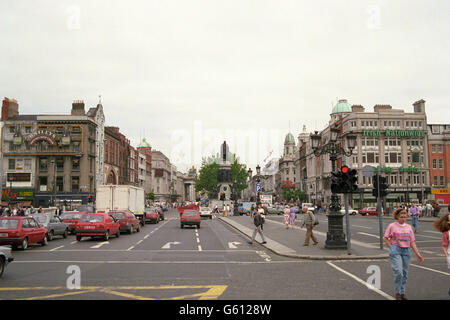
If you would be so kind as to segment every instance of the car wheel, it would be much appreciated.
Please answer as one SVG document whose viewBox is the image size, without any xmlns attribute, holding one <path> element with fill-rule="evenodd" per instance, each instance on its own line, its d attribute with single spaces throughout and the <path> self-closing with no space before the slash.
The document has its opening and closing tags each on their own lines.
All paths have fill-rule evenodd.
<svg viewBox="0 0 450 320">
<path fill-rule="evenodd" d="M 104 240 L 107 241 L 109 240 L 109 231 L 106 231 L 105 235 L 104 236 Z"/>
<path fill-rule="evenodd" d="M 55 231 L 51 230 L 48 235 L 47 239 L 49 240 L 47 241 L 52 241 L 54 236 L 54 232 Z"/>
<path fill-rule="evenodd" d="M 63 234 L 63 238 L 66 239 L 68 236 L 68 230 L 66 229 Z"/>
<path fill-rule="evenodd" d="M 78 236 L 77 234 L 76 239 L 77 241 L 81 241 L 82 237 L 83 236 Z"/>
<path fill-rule="evenodd" d="M 28 246 L 28 239 L 26 238 L 24 238 L 21 245 L 22 249 L 22 250 L 26 250 Z"/>
<path fill-rule="evenodd" d="M 48 234 L 45 234 L 42 241 L 41 240 L 41 245 L 44 246 L 46 246 L 48 243 Z"/>
</svg>

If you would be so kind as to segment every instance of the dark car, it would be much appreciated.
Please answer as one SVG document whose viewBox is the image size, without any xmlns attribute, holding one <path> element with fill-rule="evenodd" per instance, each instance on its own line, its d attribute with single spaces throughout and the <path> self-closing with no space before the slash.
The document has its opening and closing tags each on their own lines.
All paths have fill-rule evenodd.
<svg viewBox="0 0 450 320">
<path fill-rule="evenodd" d="M 126 233 L 131 234 L 134 232 L 140 232 L 140 220 L 135 217 L 134 214 L 128 211 L 111 211 L 107 213 L 116 219 L 120 224 L 120 232 L 128 232 Z"/>
<path fill-rule="evenodd" d="M 144 216 L 145 214 L 145 222 L 156 223 L 154 224 L 159 223 L 160 219 L 160 215 L 157 209 L 155 208 L 146 208 L 145 211 Z"/>
<path fill-rule="evenodd" d="M 47 237 L 49 241 L 53 240 L 55 236 L 61 235 L 63 238 L 67 238 L 69 231 L 69 224 L 65 223 L 58 217 L 54 216 L 50 214 L 33 214 L 32 217 L 48 230 L 48 235 Z"/>
<path fill-rule="evenodd" d="M 197 210 L 185 210 L 181 215 L 180 220 L 181 228 L 184 228 L 185 225 L 196 226 L 198 227 L 196 228 L 200 228 L 201 219 L 200 212 Z"/>
<path fill-rule="evenodd" d="M 63 222 L 68 224 L 69 230 L 70 233 L 73 234 L 75 233 L 76 226 L 77 224 L 84 215 L 88 213 L 86 212 L 79 212 L 73 211 L 75 212 L 69 212 L 63 213 L 60 217 L 60 218 Z"/>
<path fill-rule="evenodd" d="M 0 245 L 11 245 L 14 250 L 19 247 L 23 250 L 27 249 L 28 245 L 31 244 L 38 243 L 44 246 L 48 244 L 47 235 L 47 229 L 39 224 L 34 218 L 30 217 L 15 216 L 13 217 L 4 217 L 0 218 Z"/>
</svg>

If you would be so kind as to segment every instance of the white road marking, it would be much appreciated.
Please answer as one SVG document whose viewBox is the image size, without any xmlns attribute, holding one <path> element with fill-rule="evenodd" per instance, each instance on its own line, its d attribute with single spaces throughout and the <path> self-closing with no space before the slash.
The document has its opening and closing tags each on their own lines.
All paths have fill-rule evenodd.
<svg viewBox="0 0 450 320">
<path fill-rule="evenodd" d="M 197 243 L 201 243 L 200 242 L 199 238 L 196 238 Z"/>
<path fill-rule="evenodd" d="M 165 244 L 162 248 L 163 249 L 170 249 L 170 247 L 173 243 L 173 245 L 181 244 L 181 242 L 180 242 L 174 241 L 176 242 L 169 242 Z"/>
<path fill-rule="evenodd" d="M 78 242 L 79 241 L 74 241 L 69 244 L 74 244 Z"/>
<path fill-rule="evenodd" d="M 385 298 L 389 300 L 395 300 L 394 297 L 393 297 L 378 289 L 370 285 L 366 282 L 362 280 L 354 275 L 348 272 L 337 266 L 329 261 L 327 261 L 327 265 L 328 264 L 339 271 L 340 271 L 360 283 L 367 287 L 368 289 L 373 291 L 379 294 Z"/>
<path fill-rule="evenodd" d="M 360 234 L 374 237 L 379 239 L 379 236 L 375 235 L 362 232 L 358 232 L 358 234 Z"/>
<path fill-rule="evenodd" d="M 67 260 L 61 260 L 57 261 L 45 260 L 27 261 L 14 261 L 15 265 L 17 263 L 58 263 L 73 264 L 77 263 L 92 264 L 174 264 L 172 263 L 181 264 L 241 264 L 245 265 L 258 264 L 262 264 L 269 263 L 266 261 L 222 261 L 160 261 L 131 261 L 127 260 L 121 261 L 97 261 Z M 290 261 L 270 261 L 271 264 L 277 263 L 281 264 L 294 263 L 299 264 L 311 262 L 306 260 L 292 260 Z"/>
<path fill-rule="evenodd" d="M 269 255 L 268 256 L 266 252 L 262 251 L 256 251 L 257 254 L 261 257 L 267 262 L 271 262 L 272 260 L 270 256 Z"/>
<path fill-rule="evenodd" d="M 420 234 L 416 233 L 415 234 L 416 239 L 419 237 L 423 237 L 439 240 L 441 240 L 441 238 L 434 237 Z"/>
<path fill-rule="evenodd" d="M 368 227 L 356 225 L 351 225 L 352 227 L 356 227 L 368 229 L 373 229 L 370 227 Z"/>
<path fill-rule="evenodd" d="M 134 247 L 135 246 L 132 246 L 126 250 L 129 251 L 133 249 Z"/>
<path fill-rule="evenodd" d="M 143 238 L 146 239 L 151 235 L 147 235 Z"/>
<path fill-rule="evenodd" d="M 435 254 L 435 252 L 421 249 L 420 252 L 431 254 Z"/>
<path fill-rule="evenodd" d="M 443 274 L 449 276 L 450 276 L 450 273 L 448 273 L 437 270 L 425 267 L 413 264 L 409 264 L 412 266 L 426 270 L 434 272 Z"/>
<path fill-rule="evenodd" d="M 49 250 L 50 251 L 54 251 L 60 248 L 63 248 L 65 246 L 60 246 L 58 247 L 57 247 L 53 249 Z"/>
<path fill-rule="evenodd" d="M 198 251 L 202 251 L 202 248 L 199 244 L 198 247 Z"/>
<path fill-rule="evenodd" d="M 425 232 L 437 234 L 441 235 L 442 233 L 441 232 L 433 231 L 423 231 Z"/>
<path fill-rule="evenodd" d="M 239 242 L 228 242 L 228 245 L 230 249 L 237 249 L 236 245 L 242 244 Z"/>
<path fill-rule="evenodd" d="M 94 246 L 90 247 L 91 248 L 99 248 L 106 244 L 107 244 L 111 243 L 108 241 L 104 241 L 106 242 L 102 242 Z"/>
</svg>

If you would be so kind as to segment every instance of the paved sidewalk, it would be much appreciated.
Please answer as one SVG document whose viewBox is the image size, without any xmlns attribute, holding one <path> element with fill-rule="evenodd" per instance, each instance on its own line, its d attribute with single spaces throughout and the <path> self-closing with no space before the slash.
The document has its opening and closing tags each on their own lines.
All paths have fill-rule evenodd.
<svg viewBox="0 0 450 320">
<path fill-rule="evenodd" d="M 319 245 L 313 245 L 311 241 L 310 246 L 303 246 L 306 233 L 306 228 L 300 229 L 297 225 L 293 230 L 292 228 L 286 229 L 282 222 L 283 218 L 281 215 L 279 221 L 275 221 L 271 219 L 266 219 L 263 232 L 267 242 L 266 244 L 261 244 L 261 239 L 258 233 L 253 245 L 257 246 L 261 245 L 275 253 L 282 256 L 301 259 L 322 260 L 359 260 L 388 259 L 389 256 L 385 245 L 383 251 L 377 245 L 369 244 L 354 240 L 351 240 L 351 255 L 348 255 L 347 250 L 332 250 L 324 248 L 327 233 L 314 230 L 314 234 L 319 241 Z M 217 218 L 233 227 L 251 239 L 254 228 L 253 222 L 249 216 L 229 216 L 227 217 L 216 215 Z"/>
</svg>

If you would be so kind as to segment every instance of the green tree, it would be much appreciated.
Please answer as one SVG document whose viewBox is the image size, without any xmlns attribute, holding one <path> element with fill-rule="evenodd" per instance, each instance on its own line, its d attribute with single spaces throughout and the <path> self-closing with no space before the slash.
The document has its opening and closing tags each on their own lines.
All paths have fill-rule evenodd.
<svg viewBox="0 0 450 320">
<path fill-rule="evenodd" d="M 155 202 L 156 197 L 153 191 L 149 193 L 148 192 L 147 199 L 153 202 L 154 200 Z"/>
<path fill-rule="evenodd" d="M 304 201 L 306 198 L 306 194 L 301 191 L 300 189 L 291 187 L 283 187 L 282 190 L 283 199 L 288 202 L 292 201 L 296 202 L 297 201 Z"/>
<path fill-rule="evenodd" d="M 195 182 L 195 188 L 196 192 L 207 192 L 208 198 L 212 198 L 216 197 L 215 190 L 218 183 L 217 177 L 218 179 L 219 165 L 214 162 L 208 164 L 204 162 L 202 166 L 199 171 L 199 173 Z"/>
<path fill-rule="evenodd" d="M 247 169 L 245 165 L 238 163 L 238 159 L 234 159 L 234 161 L 231 167 L 232 173 L 232 183 L 236 189 L 238 195 L 245 189 L 248 187 L 247 180 L 248 176 L 247 173 Z"/>
</svg>

